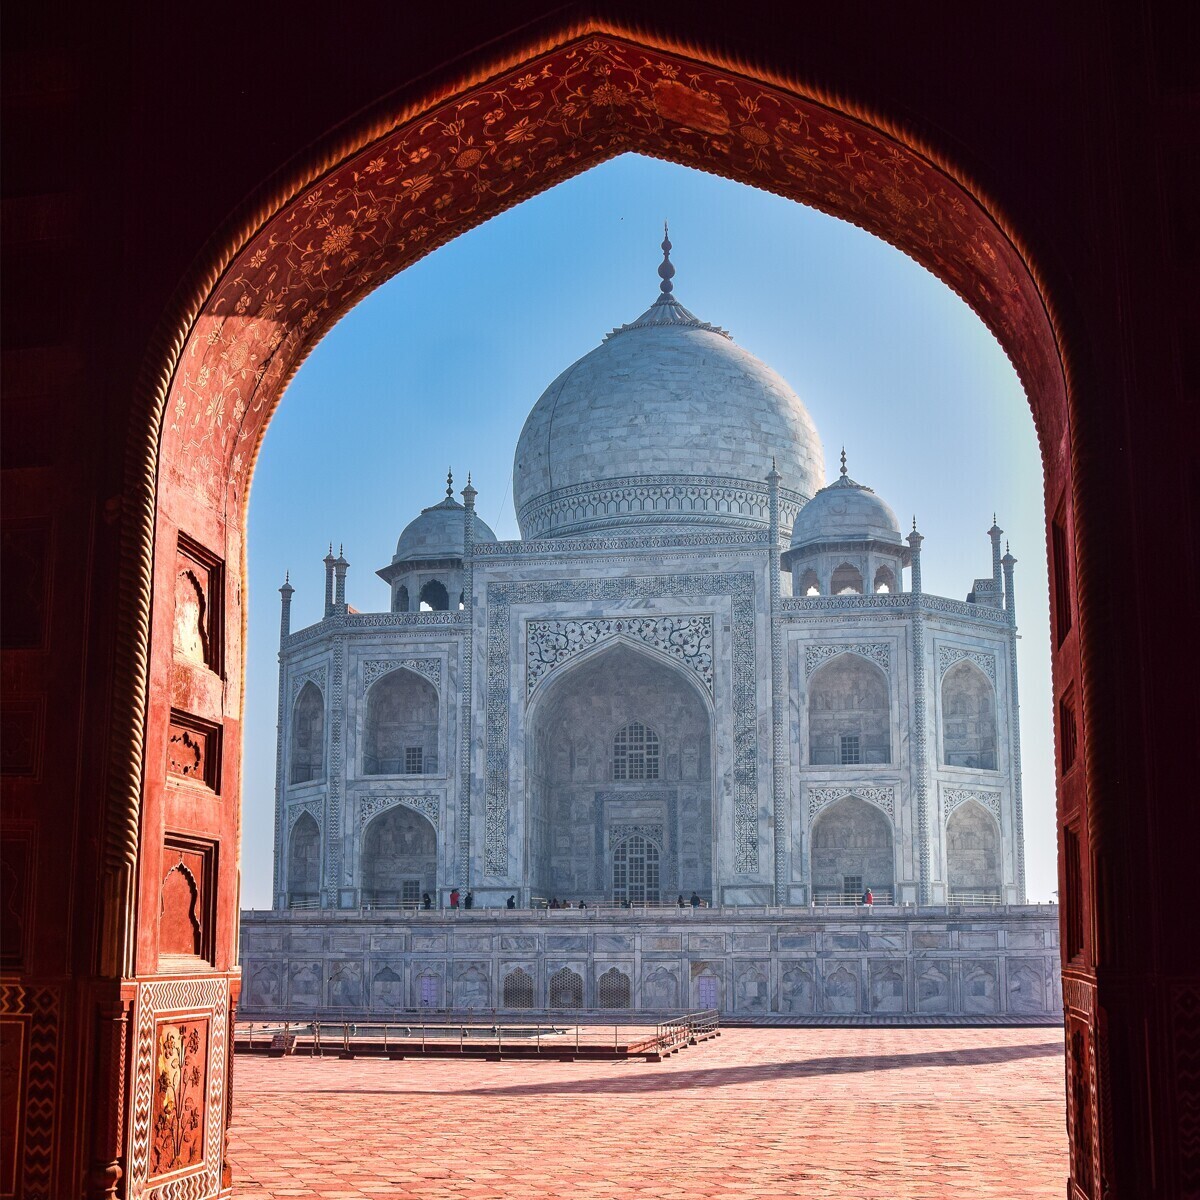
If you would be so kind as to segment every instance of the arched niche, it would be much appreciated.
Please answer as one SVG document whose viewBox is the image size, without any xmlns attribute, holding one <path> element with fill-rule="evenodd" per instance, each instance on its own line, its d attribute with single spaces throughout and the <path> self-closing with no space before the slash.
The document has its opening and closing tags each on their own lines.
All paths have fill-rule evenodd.
<svg viewBox="0 0 1200 1200">
<path fill-rule="evenodd" d="M 289 752 L 289 783 L 295 785 L 322 779 L 325 774 L 324 751 L 324 701 L 320 689 L 310 680 L 303 685 L 293 706 Z"/>
<path fill-rule="evenodd" d="M 808 680 L 809 763 L 816 765 L 884 764 L 891 761 L 891 731 L 890 698 L 887 677 L 880 667 L 857 654 L 842 652 L 819 667 Z"/>
<path fill-rule="evenodd" d="M 814 897 L 817 901 L 855 903 L 866 888 L 872 890 L 877 901 L 886 901 L 894 889 L 894 843 L 891 823 L 880 809 L 856 796 L 848 795 L 822 810 L 812 828 L 811 841 L 811 878 Z"/>
<path fill-rule="evenodd" d="M 997 731 L 995 690 L 990 680 L 976 664 L 964 658 L 947 670 L 941 682 L 943 761 L 945 765 L 986 770 L 997 770 Z"/>
<path fill-rule="evenodd" d="M 615 851 L 631 826 L 648 827 L 661 851 L 659 888 L 709 896 L 712 888 L 713 789 L 711 713 L 706 693 L 688 668 L 634 644 L 616 639 L 560 668 L 540 686 L 527 717 L 525 740 L 531 882 L 536 893 L 563 898 L 611 899 Z M 618 736 L 636 723 L 658 736 L 657 777 L 618 777 L 614 767 Z"/>
<path fill-rule="evenodd" d="M 899 589 L 897 578 L 893 570 L 885 565 L 880 565 L 875 572 L 872 587 L 873 593 L 884 593 L 895 594 Z"/>
<path fill-rule="evenodd" d="M 364 906 L 388 907 L 403 904 L 418 904 L 424 892 L 436 892 L 437 837 L 435 828 L 427 818 L 404 806 L 398 805 L 373 818 L 364 830 L 361 846 L 361 893 Z"/>
<path fill-rule="evenodd" d="M 611 897 L 614 903 L 638 905 L 655 904 L 662 900 L 661 885 L 661 850 L 654 841 L 640 834 L 633 834 L 619 839 L 613 851 Z"/>
<path fill-rule="evenodd" d="M 531 975 L 518 965 L 504 977 L 502 992 L 502 1006 L 508 1009 L 532 1009 L 534 1005 L 534 981 Z"/>
<path fill-rule="evenodd" d="M 422 586 L 419 597 L 419 610 L 424 611 L 448 611 L 450 607 L 449 595 L 446 585 L 438 580 L 430 580 Z"/>
<path fill-rule="evenodd" d="M 816 571 L 809 567 L 800 576 L 796 586 L 796 596 L 811 596 L 820 595 L 820 583 Z"/>
<path fill-rule="evenodd" d="M 409 611 L 410 602 L 409 591 L 407 585 L 400 585 L 395 591 L 393 598 L 393 604 L 392 608 L 393 612 L 402 613 Z"/>
<path fill-rule="evenodd" d="M 861 571 L 850 563 L 842 563 L 832 572 L 830 590 L 832 595 L 855 594 L 862 594 L 864 590 L 863 577 Z"/>
<path fill-rule="evenodd" d="M 1000 901 L 1003 880 L 1001 832 L 995 818 L 974 800 L 960 804 L 951 814 L 946 824 L 947 880 L 951 901 L 972 899 Z"/>
<path fill-rule="evenodd" d="M 321 884 L 321 835 L 316 821 L 311 814 L 304 812 L 298 817 L 292 827 L 288 842 L 287 871 L 288 904 L 292 907 L 306 907 L 315 906 L 319 900 Z"/>
<path fill-rule="evenodd" d="M 424 775 L 437 773 L 439 765 L 439 698 L 437 690 L 428 679 L 407 668 L 397 668 L 377 680 L 368 690 L 364 723 L 362 769 L 363 775 Z"/>
<path fill-rule="evenodd" d="M 562 967 L 551 975 L 548 981 L 548 1008 L 553 1009 L 581 1009 L 584 1005 L 584 989 L 583 980 L 580 974 L 568 967 Z"/>
</svg>

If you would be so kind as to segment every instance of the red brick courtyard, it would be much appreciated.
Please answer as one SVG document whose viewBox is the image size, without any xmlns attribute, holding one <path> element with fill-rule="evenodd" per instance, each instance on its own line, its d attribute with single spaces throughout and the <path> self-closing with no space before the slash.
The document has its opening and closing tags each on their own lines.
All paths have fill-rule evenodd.
<svg viewBox="0 0 1200 1200">
<path fill-rule="evenodd" d="M 238 1057 L 232 1149 L 237 1195 L 245 1200 L 303 1196 L 334 1200 L 416 1197 L 433 1200 L 645 1198 L 651 1200 L 815 1198 L 899 1200 L 1061 1197 L 1067 1170 L 1061 1029 L 976 1027 L 965 1029 L 735 1029 L 657 1064 L 338 1059 Z"/>
</svg>

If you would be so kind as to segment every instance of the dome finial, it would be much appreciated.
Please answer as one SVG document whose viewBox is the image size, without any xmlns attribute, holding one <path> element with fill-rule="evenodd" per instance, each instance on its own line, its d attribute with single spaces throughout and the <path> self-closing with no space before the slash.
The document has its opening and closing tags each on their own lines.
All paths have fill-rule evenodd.
<svg viewBox="0 0 1200 1200">
<path fill-rule="evenodd" d="M 840 473 L 843 478 L 847 475 L 847 458 L 844 444 L 840 454 L 841 462 Z"/>
<path fill-rule="evenodd" d="M 660 289 L 663 295 L 668 295 L 674 290 L 671 281 L 675 273 L 675 269 L 669 258 L 672 245 L 669 239 L 668 224 L 664 220 L 664 238 L 660 246 L 663 251 L 663 261 L 657 270 L 661 280 Z"/>
<path fill-rule="evenodd" d="M 452 469 L 448 467 L 446 494 L 447 498 L 453 498 L 453 482 Z"/>
</svg>

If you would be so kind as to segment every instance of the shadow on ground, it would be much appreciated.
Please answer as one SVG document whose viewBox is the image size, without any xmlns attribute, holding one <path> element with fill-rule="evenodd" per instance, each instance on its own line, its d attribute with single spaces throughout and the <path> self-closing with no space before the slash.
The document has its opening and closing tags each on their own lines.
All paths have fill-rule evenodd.
<svg viewBox="0 0 1200 1200">
<path fill-rule="evenodd" d="M 1062 1047 L 1052 1043 L 1030 1044 L 900 1054 L 823 1057 L 778 1063 L 663 1072 L 647 1067 L 647 1074 L 640 1074 L 644 1064 L 632 1061 L 616 1064 L 629 1069 L 609 1079 L 563 1080 L 496 1086 L 469 1087 L 441 1094 L 504 1096 L 531 1094 L 587 1096 L 601 1094 L 685 1090 L 698 1087 L 721 1087 L 768 1081 L 777 1083 L 789 1079 L 902 1069 L 976 1067 L 1034 1058 L 1061 1057 Z M 400 1088 L 311 1089 L 312 1094 L 381 1095 L 428 1094 Z M 538 1063 L 537 1059 L 513 1059 L 513 1064 Z"/>
</svg>

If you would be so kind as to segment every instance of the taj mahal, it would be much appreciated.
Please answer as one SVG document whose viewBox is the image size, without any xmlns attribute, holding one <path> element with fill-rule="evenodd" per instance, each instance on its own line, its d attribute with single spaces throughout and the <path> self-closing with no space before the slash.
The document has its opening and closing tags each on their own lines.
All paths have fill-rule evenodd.
<svg viewBox="0 0 1200 1200">
<path fill-rule="evenodd" d="M 360 613 L 345 603 L 346 558 L 326 556 L 323 619 L 306 629 L 291 629 L 292 583 L 281 587 L 274 911 L 243 916 L 244 1007 L 297 1009 L 321 1003 L 508 1005 L 518 995 L 559 1007 L 670 1007 L 702 1002 L 741 1011 L 1042 1012 L 1057 1004 L 1057 915 L 1025 904 L 1013 558 L 992 518 L 989 572 L 965 580 L 961 599 L 922 590 L 922 536 L 852 472 L 844 450 L 839 475 L 826 485 L 819 434 L 799 397 L 778 374 L 675 298 L 670 241 L 664 238 L 655 303 L 560 373 L 531 408 L 515 448 L 512 491 L 522 538 L 500 542 L 477 514 L 470 480 L 411 519 L 379 574 L 391 592 L 388 612 Z M 869 889 L 874 900 L 870 932 L 837 935 Z M 473 901 L 471 911 L 451 908 L 452 892 Z"/>
</svg>

